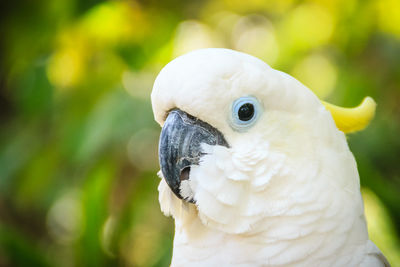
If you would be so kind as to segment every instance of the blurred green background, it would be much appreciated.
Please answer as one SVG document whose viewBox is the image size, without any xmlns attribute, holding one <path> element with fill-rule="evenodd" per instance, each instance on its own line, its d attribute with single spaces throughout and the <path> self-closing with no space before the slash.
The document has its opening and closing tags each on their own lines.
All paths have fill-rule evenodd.
<svg viewBox="0 0 400 267">
<path fill-rule="evenodd" d="M 366 94 L 374 97 L 378 104 L 376 118 L 365 131 L 347 136 L 358 163 L 371 239 L 378 245 L 394 266 L 400 266 L 400 51 L 400 0 L 365 0 L 309 1 L 277 0 L 273 1 L 247 0 L 181 1 L 175 0 L 155 1 L 41 0 L 21 0 L 0 2 L 0 248 L 0 266 L 168 266 L 172 252 L 173 220 L 163 216 L 159 210 L 156 173 L 158 169 L 157 145 L 160 128 L 153 120 L 150 98 L 153 81 L 163 66 L 175 57 L 193 49 L 205 47 L 226 47 L 246 52 L 261 58 L 273 67 L 291 74 L 312 89 L 321 98 L 343 106 L 356 106 Z"/>
</svg>

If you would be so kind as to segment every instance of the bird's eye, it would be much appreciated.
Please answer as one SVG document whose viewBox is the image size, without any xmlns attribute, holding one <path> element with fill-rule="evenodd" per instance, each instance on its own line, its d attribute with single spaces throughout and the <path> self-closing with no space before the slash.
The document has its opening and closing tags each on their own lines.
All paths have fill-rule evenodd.
<svg viewBox="0 0 400 267">
<path fill-rule="evenodd" d="M 246 103 L 241 106 L 240 107 L 238 111 L 238 118 L 242 121 L 246 121 L 251 120 L 251 119 L 254 115 L 254 108 L 253 104 L 249 103 Z"/>
<path fill-rule="evenodd" d="M 249 96 L 245 96 L 247 97 L 242 97 L 234 101 L 232 105 L 232 114 L 231 125 L 235 130 L 242 131 L 247 129 L 251 127 L 255 123 L 259 116 L 261 112 L 261 105 L 255 97 Z"/>
</svg>

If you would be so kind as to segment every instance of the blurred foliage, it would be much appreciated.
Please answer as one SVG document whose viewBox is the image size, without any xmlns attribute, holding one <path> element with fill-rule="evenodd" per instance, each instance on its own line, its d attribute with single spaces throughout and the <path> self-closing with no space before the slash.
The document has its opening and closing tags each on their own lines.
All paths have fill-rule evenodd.
<svg viewBox="0 0 400 267">
<path fill-rule="evenodd" d="M 168 266 L 172 253 L 173 221 L 160 213 L 157 197 L 157 143 L 160 129 L 153 120 L 150 102 L 152 84 L 161 67 L 175 57 L 193 49 L 205 47 L 228 47 L 249 53 L 261 58 L 273 67 L 291 74 L 307 85 L 320 97 L 344 106 L 357 105 L 366 94 L 374 97 L 378 104 L 377 115 L 368 130 L 349 136 L 350 146 L 358 162 L 371 237 L 387 256 L 393 266 L 400 266 L 399 246 L 400 216 L 400 2 L 396 0 L 359 0 L 313 1 L 273 0 L 156 1 L 42 0 L 33 1 L 21 0 L 0 2 L 0 266 Z"/>
</svg>

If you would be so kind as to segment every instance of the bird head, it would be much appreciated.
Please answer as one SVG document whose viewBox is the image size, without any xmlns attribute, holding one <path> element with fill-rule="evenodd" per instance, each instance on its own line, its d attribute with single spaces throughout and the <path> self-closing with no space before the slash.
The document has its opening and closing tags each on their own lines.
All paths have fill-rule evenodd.
<svg viewBox="0 0 400 267">
<path fill-rule="evenodd" d="M 155 119 L 162 127 L 159 145 L 159 157 L 161 170 L 160 199 L 163 212 L 179 217 L 177 209 L 183 205 L 190 206 L 205 225 L 231 233 L 243 233 L 255 228 L 262 218 L 295 214 L 318 208 L 312 202 L 324 203 L 323 188 L 348 186 L 350 190 L 357 187 L 358 179 L 348 179 L 344 172 L 350 172 L 358 178 L 355 162 L 348 148 L 344 133 L 337 127 L 344 124 L 349 131 L 363 129 L 373 115 L 374 102 L 367 98 L 367 104 L 358 108 L 358 116 L 353 110 L 340 108 L 320 101 L 314 93 L 290 75 L 273 69 L 261 60 L 243 53 L 226 49 L 202 49 L 181 56 L 166 65 L 156 79 L 151 97 Z"/>
</svg>

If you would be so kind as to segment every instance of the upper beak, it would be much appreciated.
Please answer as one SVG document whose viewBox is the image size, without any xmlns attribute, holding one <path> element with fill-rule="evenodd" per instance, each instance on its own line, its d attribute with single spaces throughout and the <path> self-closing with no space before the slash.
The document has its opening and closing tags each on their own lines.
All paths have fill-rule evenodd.
<svg viewBox="0 0 400 267">
<path fill-rule="evenodd" d="M 176 108 L 169 113 L 162 129 L 159 142 L 159 160 L 162 173 L 167 183 L 176 196 L 189 202 L 194 203 L 194 199 L 182 196 L 180 187 L 181 181 L 189 179 L 191 165 L 198 165 L 201 157 L 204 153 L 201 152 L 201 144 L 218 145 L 229 147 L 223 135 L 216 129 L 210 125 Z"/>
</svg>

